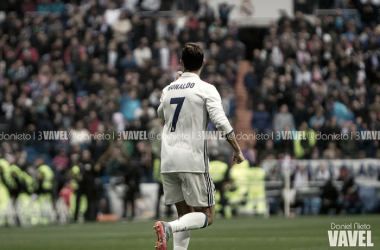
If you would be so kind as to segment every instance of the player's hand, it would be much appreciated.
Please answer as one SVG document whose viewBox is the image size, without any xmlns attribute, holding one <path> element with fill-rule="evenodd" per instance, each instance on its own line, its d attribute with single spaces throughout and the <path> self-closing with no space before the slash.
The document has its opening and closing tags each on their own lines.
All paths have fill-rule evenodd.
<svg viewBox="0 0 380 250">
<path fill-rule="evenodd" d="M 245 160 L 245 159 L 241 151 L 237 152 L 234 152 L 233 155 L 233 161 L 234 161 L 238 164 L 239 164 L 243 161 Z"/>
<path fill-rule="evenodd" d="M 176 76 L 175 81 L 179 79 L 183 72 L 181 71 L 177 71 L 177 72 Z"/>
</svg>

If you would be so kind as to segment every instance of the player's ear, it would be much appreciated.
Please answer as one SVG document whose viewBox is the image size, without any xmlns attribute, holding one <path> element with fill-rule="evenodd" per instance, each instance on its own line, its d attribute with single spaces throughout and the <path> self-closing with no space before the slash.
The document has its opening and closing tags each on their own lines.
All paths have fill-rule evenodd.
<svg viewBox="0 0 380 250">
<path fill-rule="evenodd" d="M 203 60 L 202 64 L 202 68 L 205 64 L 205 60 Z"/>
<path fill-rule="evenodd" d="M 180 59 L 180 63 L 182 72 L 186 71 L 185 70 L 184 64 L 182 60 L 183 59 Z"/>
</svg>

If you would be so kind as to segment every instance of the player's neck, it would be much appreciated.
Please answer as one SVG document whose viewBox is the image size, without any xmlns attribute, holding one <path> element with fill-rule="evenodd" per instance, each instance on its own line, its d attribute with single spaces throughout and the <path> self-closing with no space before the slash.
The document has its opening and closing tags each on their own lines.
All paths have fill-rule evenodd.
<svg viewBox="0 0 380 250">
<path fill-rule="evenodd" d="M 184 73 L 190 73 L 197 74 L 199 77 L 201 72 L 201 67 L 199 70 L 193 71 L 184 69 L 183 72 Z"/>
</svg>

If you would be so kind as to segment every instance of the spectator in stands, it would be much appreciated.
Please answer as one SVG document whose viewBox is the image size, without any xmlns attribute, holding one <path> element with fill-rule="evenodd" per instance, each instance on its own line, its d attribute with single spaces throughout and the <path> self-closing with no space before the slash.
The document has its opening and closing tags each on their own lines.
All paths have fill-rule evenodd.
<svg viewBox="0 0 380 250">
<path fill-rule="evenodd" d="M 299 65 L 303 65 L 307 66 L 308 65 L 311 63 L 311 58 L 310 54 L 307 50 L 307 46 L 306 45 L 303 41 L 299 43 L 299 49 L 296 54 L 297 54 L 297 62 Z"/>
<path fill-rule="evenodd" d="M 255 165 L 256 161 L 256 155 L 254 151 L 251 146 L 250 146 L 248 141 L 244 143 L 242 147 L 242 152 L 246 160 L 247 159 L 249 162 L 249 166 L 254 167 L 252 166 L 257 166 Z"/>
<path fill-rule="evenodd" d="M 179 9 L 176 14 L 175 20 L 176 32 L 178 34 L 184 29 L 187 21 L 187 17 L 182 10 L 183 9 Z"/>
<path fill-rule="evenodd" d="M 323 159 L 332 159 L 330 160 L 336 159 L 340 159 L 342 156 L 341 151 L 338 147 L 337 149 L 337 145 L 335 141 L 329 141 L 327 145 L 328 145 L 326 149 L 323 152 Z"/>
<path fill-rule="evenodd" d="M 269 174 L 267 174 L 265 178 L 266 178 L 267 181 L 283 181 L 284 178 L 281 172 L 281 169 L 279 165 L 276 165 Z"/>
<path fill-rule="evenodd" d="M 315 175 L 315 180 L 318 181 L 326 181 L 330 179 L 330 172 L 326 167 L 326 165 L 323 164 L 319 165 L 319 166 Z"/>
<path fill-rule="evenodd" d="M 72 146 L 79 145 L 84 148 L 92 141 L 89 140 L 90 136 L 90 132 L 84 127 L 84 123 L 82 120 L 78 120 L 76 123 L 75 127 L 70 130 L 71 135 L 70 142 L 70 143 Z"/>
<path fill-rule="evenodd" d="M 281 68 L 282 67 L 284 62 L 283 55 L 283 54 L 280 48 L 279 40 L 277 39 L 276 38 L 273 42 L 273 44 L 271 52 L 269 56 L 271 60 L 271 64 L 275 67 L 277 68 Z"/>
<path fill-rule="evenodd" d="M 310 174 L 307 169 L 306 165 L 299 165 L 296 169 L 296 170 L 291 177 L 292 186 L 292 190 L 296 190 L 293 192 L 297 192 L 297 190 L 309 187 L 310 175 Z M 304 202 L 308 202 L 307 200 L 300 198 L 297 194 L 297 197 L 294 197 L 293 204 L 291 204 L 292 208 L 294 206 L 299 207 L 299 206 L 303 207 L 303 210 L 305 210 L 304 204 Z M 305 204 L 306 205 L 308 205 L 308 203 Z"/>
<path fill-rule="evenodd" d="M 197 15 L 199 19 L 199 21 L 204 21 L 206 24 L 206 26 L 210 26 L 213 22 L 215 19 L 214 10 L 212 6 L 210 6 L 207 0 L 202 0 L 204 1 L 200 1 L 200 5 L 198 10 Z"/>
<path fill-rule="evenodd" d="M 88 206 L 85 214 L 85 220 L 94 221 L 97 213 L 96 208 L 95 183 L 95 177 L 96 173 L 100 170 L 94 163 L 92 159 L 91 152 L 88 150 L 83 150 L 81 156 L 79 168 L 80 168 L 81 180 L 80 178 L 78 184 L 78 188 L 76 191 L 76 204 L 75 211 L 74 220 L 78 220 L 78 214 L 82 195 L 86 195 L 87 199 Z"/>
<path fill-rule="evenodd" d="M 52 167 L 54 170 L 61 171 L 67 169 L 67 168 L 69 164 L 69 158 L 67 157 L 67 153 L 65 149 L 63 147 L 59 152 L 59 154 L 53 159 L 52 163 Z"/>
<path fill-rule="evenodd" d="M 116 41 L 112 40 L 114 41 L 109 41 L 108 49 L 107 54 L 107 61 L 108 71 L 113 72 L 116 70 L 117 63 L 118 59 L 117 45 Z"/>
<path fill-rule="evenodd" d="M 255 133 L 268 133 L 271 131 L 272 125 L 271 117 L 268 111 L 265 110 L 265 106 L 263 103 L 259 103 L 257 106 L 257 110 L 255 110 L 251 121 L 251 126 Z"/>
<path fill-rule="evenodd" d="M 148 99 L 144 99 L 142 102 L 142 106 L 136 109 L 134 114 L 136 123 L 139 124 L 136 126 L 140 128 L 138 129 L 145 131 L 149 130 L 151 126 L 150 122 L 155 118 L 156 112 L 152 107 L 149 107 L 149 101 Z"/>
<path fill-rule="evenodd" d="M 298 127 L 299 127 L 304 120 L 309 116 L 309 114 L 303 101 L 301 100 L 297 100 L 295 106 L 295 108 L 293 112 L 295 122 L 295 126 Z"/>
<path fill-rule="evenodd" d="M 128 18 L 128 13 L 126 12 L 122 12 L 120 15 L 119 20 L 115 21 L 112 25 L 113 35 L 114 39 L 119 43 L 128 41 L 127 40 L 127 34 L 132 30 L 132 26 L 131 22 Z"/>
<path fill-rule="evenodd" d="M 239 58 L 239 54 L 237 50 L 236 46 L 232 38 L 230 37 L 229 37 L 225 39 L 224 43 L 217 59 L 218 59 L 218 61 L 222 63 L 222 65 L 228 61 L 228 60 L 232 60 L 236 63 L 237 62 Z"/>
<path fill-rule="evenodd" d="M 277 21 L 278 33 L 282 33 L 286 22 L 290 22 L 290 18 L 289 17 L 285 10 L 279 10 L 280 17 Z"/>
<path fill-rule="evenodd" d="M 293 139 L 294 143 L 294 153 L 296 158 L 299 159 L 308 159 L 310 158 L 312 154 L 312 150 L 316 143 L 316 135 L 315 131 L 311 128 L 309 128 L 306 121 L 301 124 L 299 128 L 298 133 L 300 135 Z"/>
<path fill-rule="evenodd" d="M 273 78 L 265 77 L 262 80 L 261 86 L 260 89 L 260 94 L 262 101 L 264 101 L 265 106 L 268 111 L 272 111 L 276 109 L 277 107 L 277 91 Z M 276 74 L 272 75 L 272 77 Z"/>
<path fill-rule="evenodd" d="M 244 78 L 244 85 L 246 88 L 248 96 L 247 97 L 247 108 L 249 109 L 253 109 L 256 104 L 258 99 L 259 99 L 258 93 L 260 92 L 256 91 L 259 89 L 260 85 L 259 79 L 255 71 L 255 67 L 252 65 L 251 64 L 249 70 L 247 73 Z"/>
<path fill-rule="evenodd" d="M 295 77 L 295 81 L 297 86 L 300 87 L 303 85 L 306 85 L 308 88 L 311 82 L 312 78 L 311 72 L 307 69 L 307 68 L 306 64 L 301 64 L 301 65 L 300 69 L 297 69 Z"/>
<path fill-rule="evenodd" d="M 103 124 L 99 124 L 94 134 L 94 138 L 90 143 L 88 146 L 88 150 L 89 149 L 92 156 L 92 160 L 96 163 L 98 163 L 99 158 L 106 152 L 109 146 L 109 141 L 104 139 L 104 135 L 106 134 L 105 128 Z"/>
<path fill-rule="evenodd" d="M 141 148 L 145 147 L 143 146 L 139 146 L 140 148 L 138 155 L 132 158 L 130 163 L 126 169 L 124 176 L 126 184 L 128 187 L 128 189 L 124 199 L 124 203 L 123 207 L 124 209 L 123 213 L 123 217 L 127 217 L 127 203 L 130 203 L 131 207 L 130 219 L 133 219 L 135 215 L 135 200 L 137 197 L 138 192 L 139 194 L 139 186 L 141 179 L 142 173 L 143 175 L 144 170 L 139 161 L 141 156 Z M 148 162 L 144 161 L 143 164 Z"/>
<path fill-rule="evenodd" d="M 369 50 L 365 55 L 366 60 L 365 61 L 366 74 L 370 83 L 374 83 L 379 81 L 380 77 L 378 73 L 380 69 L 380 54 L 378 50 L 377 49 L 377 45 L 376 45 L 372 43 L 368 45 Z"/>
<path fill-rule="evenodd" d="M 350 136 L 349 137 L 347 140 L 341 140 L 340 146 L 342 149 L 343 156 L 348 159 L 354 159 L 358 158 L 359 154 L 358 155 L 360 147 L 361 139 L 356 137 Z M 353 123 L 349 124 L 349 134 L 356 135 L 357 129 L 356 124 L 351 124 Z"/>
<path fill-rule="evenodd" d="M 123 148 L 113 147 L 112 146 L 112 151 L 110 156 L 106 158 L 106 165 L 111 175 L 116 177 L 121 175 L 124 174 L 128 162 L 127 161 L 128 157 L 124 153 L 126 152 L 123 152 Z"/>
<path fill-rule="evenodd" d="M 39 54 L 36 48 L 32 47 L 30 41 L 24 41 L 23 44 L 20 54 L 20 60 L 24 61 L 24 60 L 30 59 L 33 63 L 37 63 L 39 59 Z"/>
<path fill-rule="evenodd" d="M 219 6 L 219 16 L 222 22 L 222 26 L 224 27 L 227 26 L 228 22 L 229 15 L 232 10 L 234 7 L 234 5 L 229 5 L 226 3 L 221 3 Z"/>
<path fill-rule="evenodd" d="M 24 15 L 27 12 L 31 12 L 35 11 L 36 6 L 35 5 L 34 1 L 30 0 L 26 0 L 21 3 L 21 10 Z"/>
<path fill-rule="evenodd" d="M 222 105 L 227 117 L 230 118 L 234 117 L 235 103 L 235 97 L 233 91 L 229 90 L 229 87 L 227 87 L 223 89 L 222 88 L 221 93 Z"/>
<path fill-rule="evenodd" d="M 50 6 L 50 10 L 51 12 L 56 14 L 60 16 L 63 14 L 65 8 L 65 4 L 61 1 L 63 0 L 54 0 L 51 4 Z"/>
<path fill-rule="evenodd" d="M 132 52 L 129 50 L 127 50 L 125 57 L 123 57 L 120 61 L 119 66 L 122 70 L 124 73 L 126 69 L 133 69 L 137 68 L 137 64 L 134 57 L 133 56 Z"/>
<path fill-rule="evenodd" d="M 69 209 L 70 207 L 70 198 L 74 193 L 74 191 L 72 181 L 67 181 L 64 185 L 60 192 L 59 193 L 59 197 L 64 199 L 65 203 Z"/>
<path fill-rule="evenodd" d="M 14 111 L 14 114 L 12 118 L 11 117 L 10 125 L 11 127 L 9 128 L 10 132 L 16 134 L 20 134 L 24 132 L 25 124 L 25 118 L 21 108 L 20 107 L 16 107 Z"/>
<path fill-rule="evenodd" d="M 152 54 L 151 49 L 146 45 L 148 45 L 148 41 L 146 37 L 143 37 L 140 42 L 139 47 L 136 48 L 133 52 L 134 59 L 135 59 L 138 66 L 139 67 L 141 68 L 143 66 L 144 62 L 144 61 L 148 61 L 152 58 Z"/>
<path fill-rule="evenodd" d="M 294 154 L 294 143 L 293 136 L 289 136 L 290 133 L 294 133 L 296 131 L 293 129 L 291 129 L 290 125 L 286 125 L 283 131 L 279 131 L 275 133 L 276 137 L 275 138 L 276 148 L 280 158 L 280 154 L 284 154 L 290 157 L 292 157 Z"/>
<path fill-rule="evenodd" d="M 352 214 L 358 214 L 362 212 L 362 205 L 359 199 L 358 192 L 358 187 L 356 184 L 353 176 L 348 175 L 344 180 L 343 187 L 342 186 L 343 202 L 343 207 L 346 211 L 347 213 Z"/>
<path fill-rule="evenodd" d="M 368 107 L 369 111 L 374 111 L 377 115 L 378 117 L 380 113 L 380 95 L 376 95 L 373 103 Z"/>
<path fill-rule="evenodd" d="M 49 13 L 51 11 L 51 7 L 49 1 L 47 0 L 41 0 L 37 5 L 36 11 L 39 12 L 44 12 Z"/>
<path fill-rule="evenodd" d="M 268 158 L 269 157 L 273 157 L 271 158 L 276 159 L 277 157 L 277 150 L 275 149 L 273 140 L 266 140 L 265 143 L 265 147 L 260 149 L 261 143 L 256 144 L 259 146 L 257 148 L 259 153 L 258 158 L 258 165 L 264 160 Z"/>
<path fill-rule="evenodd" d="M 288 107 L 286 104 L 283 104 L 280 108 L 278 113 L 274 116 L 273 123 L 273 129 L 276 133 L 280 131 L 284 131 L 286 126 L 290 126 L 290 128 L 294 128 L 294 119 L 293 115 L 289 112 Z"/>
<path fill-rule="evenodd" d="M 99 121 L 98 116 L 96 112 L 94 111 L 90 111 L 89 115 L 88 128 L 88 129 L 91 134 L 95 134 L 95 133 L 97 129 L 99 124 L 100 124 L 100 119 Z"/>
<path fill-rule="evenodd" d="M 323 113 L 324 111 L 322 106 L 318 106 L 315 112 L 315 115 L 310 118 L 309 123 L 309 127 L 315 129 L 313 130 L 319 131 L 322 126 L 323 126 L 325 121 L 325 116 L 324 118 Z"/>
<path fill-rule="evenodd" d="M 1 109 L 6 119 L 10 121 L 12 119 L 13 115 L 14 108 L 12 95 L 11 94 L 7 94 L 5 97 L 5 101 L 1 104 Z"/>
<path fill-rule="evenodd" d="M 277 85 L 277 100 L 278 106 L 282 106 L 280 105 L 285 104 L 289 107 L 293 106 L 293 83 L 289 74 L 285 75 L 279 75 Z"/>
<path fill-rule="evenodd" d="M 70 45 L 66 47 L 64 55 L 64 59 L 65 63 L 68 67 L 71 67 L 72 73 L 75 71 L 78 66 L 77 63 L 79 62 L 81 55 L 82 55 L 87 52 L 85 52 L 85 48 L 81 45 L 80 45 L 77 37 L 73 37 L 72 39 L 71 37 Z"/>
<path fill-rule="evenodd" d="M 333 180 L 328 180 L 324 186 L 322 190 L 321 198 L 322 200 L 322 204 L 319 213 L 322 214 L 328 214 L 329 210 L 333 209 L 335 210 L 335 214 L 339 214 L 341 207 L 339 203 L 338 202 L 339 194 L 337 190 L 332 181 Z"/>
<path fill-rule="evenodd" d="M 138 98 L 137 100 L 137 95 L 136 90 L 132 90 L 129 95 L 130 96 L 124 95 L 121 98 L 120 112 L 124 115 L 124 119 L 128 121 L 133 121 L 135 118 L 134 113 L 135 115 L 135 110 L 140 107 L 141 107 L 141 102 Z"/>
<path fill-rule="evenodd" d="M 371 27 L 377 24 L 378 16 L 378 7 L 371 1 L 373 0 L 367 0 L 364 4 L 360 4 L 361 6 L 360 12 L 362 13 L 361 18 L 362 22 L 366 25 L 370 27 Z"/>
<path fill-rule="evenodd" d="M 190 28 L 190 30 L 194 31 L 198 29 L 198 19 L 191 10 L 187 14 L 187 20 L 186 27 Z"/>
<path fill-rule="evenodd" d="M 295 14 L 295 18 L 292 23 L 294 30 L 299 30 L 306 29 L 304 30 L 309 31 L 311 26 L 310 22 L 306 19 L 301 11 L 296 11 Z"/>
</svg>

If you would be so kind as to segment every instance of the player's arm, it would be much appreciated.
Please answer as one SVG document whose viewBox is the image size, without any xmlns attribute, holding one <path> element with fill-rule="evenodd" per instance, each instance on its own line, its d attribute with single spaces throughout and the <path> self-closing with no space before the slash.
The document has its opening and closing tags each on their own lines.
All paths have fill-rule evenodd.
<svg viewBox="0 0 380 250">
<path fill-rule="evenodd" d="M 230 144 L 234 151 L 233 156 L 233 160 L 238 164 L 245 160 L 245 159 L 238 144 L 236 139 L 235 134 L 236 133 L 232 132 L 230 134 L 226 136 L 226 139 L 229 144 Z"/>
<path fill-rule="evenodd" d="M 165 89 L 163 89 L 160 100 L 160 104 L 157 111 L 158 115 L 160 118 L 165 120 L 164 113 L 164 107 L 163 109 L 164 102 L 163 104 L 164 98 L 164 93 Z"/>
<path fill-rule="evenodd" d="M 233 159 L 235 162 L 240 163 L 244 160 L 244 157 L 237 142 L 233 129 L 229 122 L 228 118 L 226 116 L 222 106 L 221 98 L 218 92 L 214 86 L 209 86 L 205 89 L 204 96 L 207 110 L 209 114 L 211 120 L 216 126 L 219 131 L 220 132 L 226 135 L 227 140 L 234 150 Z"/>
</svg>

